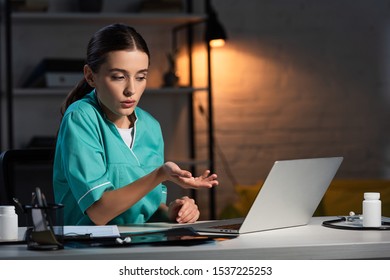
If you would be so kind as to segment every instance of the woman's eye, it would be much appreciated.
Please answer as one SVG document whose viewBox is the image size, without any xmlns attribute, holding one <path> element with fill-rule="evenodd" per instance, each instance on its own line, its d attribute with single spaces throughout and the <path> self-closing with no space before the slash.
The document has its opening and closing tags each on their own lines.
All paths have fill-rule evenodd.
<svg viewBox="0 0 390 280">
<path fill-rule="evenodd" d="M 125 78 L 125 76 L 112 76 L 112 79 L 115 80 L 124 80 Z"/>
<path fill-rule="evenodd" d="M 146 76 L 140 76 L 136 77 L 137 80 L 140 81 L 146 80 Z"/>
</svg>

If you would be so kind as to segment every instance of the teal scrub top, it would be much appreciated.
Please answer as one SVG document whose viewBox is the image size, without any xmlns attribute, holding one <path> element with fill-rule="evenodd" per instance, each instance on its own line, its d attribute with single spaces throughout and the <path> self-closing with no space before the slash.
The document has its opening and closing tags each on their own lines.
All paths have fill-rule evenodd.
<svg viewBox="0 0 390 280">
<path fill-rule="evenodd" d="M 133 143 L 131 149 L 126 145 L 114 124 L 106 118 L 98 102 L 95 92 L 94 90 L 83 98 L 70 105 L 63 117 L 57 138 L 53 177 L 54 194 L 56 203 L 64 204 L 64 225 L 89 225 L 93 224 L 85 212 L 92 204 L 101 198 L 102 194 L 106 191 L 120 188 L 149 173 L 164 163 L 164 145 L 160 124 L 150 114 L 138 107 L 135 110 L 136 119 L 134 127 Z M 166 187 L 161 183 L 129 209 L 113 219 L 108 223 L 120 225 L 132 223 L 144 223 L 153 215 L 161 203 L 166 203 Z"/>
</svg>

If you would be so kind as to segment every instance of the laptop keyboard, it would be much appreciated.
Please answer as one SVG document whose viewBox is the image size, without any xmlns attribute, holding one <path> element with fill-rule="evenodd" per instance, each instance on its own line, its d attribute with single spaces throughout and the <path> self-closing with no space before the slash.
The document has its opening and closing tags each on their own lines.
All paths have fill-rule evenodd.
<svg viewBox="0 0 390 280">
<path fill-rule="evenodd" d="M 231 224 L 221 225 L 215 226 L 211 226 L 211 228 L 218 229 L 224 229 L 239 230 L 242 224 L 243 223 L 239 223 L 237 224 Z"/>
</svg>

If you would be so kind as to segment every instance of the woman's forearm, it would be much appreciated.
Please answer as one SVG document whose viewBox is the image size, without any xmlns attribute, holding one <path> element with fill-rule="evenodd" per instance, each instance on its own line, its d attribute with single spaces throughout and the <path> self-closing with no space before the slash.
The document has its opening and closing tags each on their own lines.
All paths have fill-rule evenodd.
<svg viewBox="0 0 390 280">
<path fill-rule="evenodd" d="M 167 179 L 163 165 L 143 177 L 121 188 L 105 192 L 100 199 L 89 207 L 86 212 L 90 219 L 97 225 L 104 225 L 114 218 L 133 206 L 137 202 L 159 184 Z"/>
<path fill-rule="evenodd" d="M 159 184 L 168 180 L 173 182 L 184 188 L 190 188 L 199 189 L 204 188 L 208 189 L 214 186 L 218 185 L 217 176 L 216 174 L 210 174 L 209 170 L 204 171 L 202 175 L 198 177 L 193 177 L 189 171 L 183 170 L 176 164 L 172 162 L 167 162 L 147 175 L 121 188 L 105 192 L 102 197 L 88 208 L 86 212 L 90 219 L 97 225 L 104 225 L 114 218 L 130 208 Z"/>
</svg>

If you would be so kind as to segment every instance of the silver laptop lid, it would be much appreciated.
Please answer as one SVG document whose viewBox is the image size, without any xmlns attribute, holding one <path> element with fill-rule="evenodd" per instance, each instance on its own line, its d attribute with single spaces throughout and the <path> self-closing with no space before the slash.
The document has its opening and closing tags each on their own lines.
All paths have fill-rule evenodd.
<svg viewBox="0 0 390 280">
<path fill-rule="evenodd" d="M 307 224 L 315 211 L 336 173 L 343 159 L 342 157 L 333 157 L 329 158 L 320 158 L 289 160 L 276 161 L 273 166 L 256 198 L 245 219 L 238 233 L 243 233 L 303 225 Z"/>
</svg>

